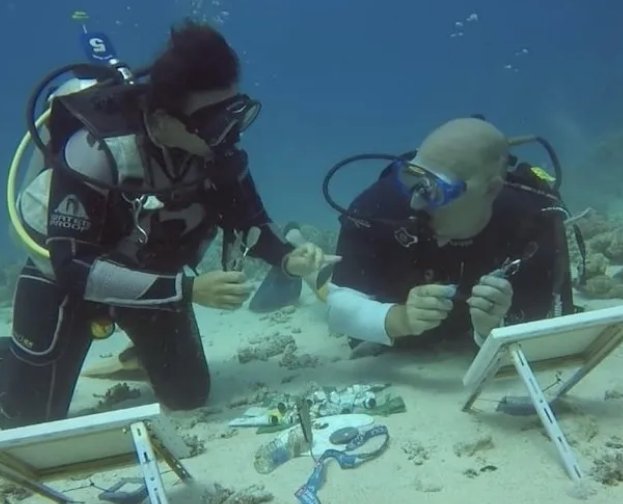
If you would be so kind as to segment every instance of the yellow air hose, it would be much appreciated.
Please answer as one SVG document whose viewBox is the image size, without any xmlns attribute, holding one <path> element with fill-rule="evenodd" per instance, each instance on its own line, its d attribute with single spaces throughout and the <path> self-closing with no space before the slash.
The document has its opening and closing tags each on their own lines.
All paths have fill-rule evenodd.
<svg viewBox="0 0 623 504">
<path fill-rule="evenodd" d="M 17 177 L 22 160 L 25 152 L 32 140 L 31 132 L 26 132 L 23 137 L 16 150 L 9 169 L 7 184 L 7 202 L 10 221 L 17 235 L 30 252 L 49 260 L 50 255 L 48 250 L 40 245 L 32 238 L 24 227 L 18 213 L 16 205 L 16 191 Z M 105 339 L 113 334 L 115 327 L 113 322 L 109 318 L 104 317 L 92 321 L 91 326 L 91 332 L 93 337 L 97 339 Z M 35 125 L 38 130 L 47 122 L 50 115 L 50 110 L 48 109 L 36 120 Z"/>
<path fill-rule="evenodd" d="M 16 205 L 16 191 L 17 177 L 22 159 L 27 148 L 32 141 L 32 136 L 28 130 L 24 135 L 16 150 L 10 166 L 7 181 L 7 203 L 10 222 L 19 238 L 27 248 L 32 253 L 47 259 L 50 257 L 48 250 L 37 243 L 28 233 L 21 222 Z M 37 129 L 41 128 L 47 121 L 50 115 L 50 109 L 48 109 L 36 120 L 35 125 Z"/>
</svg>

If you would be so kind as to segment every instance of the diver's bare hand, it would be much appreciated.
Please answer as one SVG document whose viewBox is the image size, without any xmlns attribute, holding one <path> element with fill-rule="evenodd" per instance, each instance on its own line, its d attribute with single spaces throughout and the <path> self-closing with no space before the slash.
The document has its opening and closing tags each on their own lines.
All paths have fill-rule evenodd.
<svg viewBox="0 0 623 504">
<path fill-rule="evenodd" d="M 192 301 L 197 304 L 208 307 L 231 310 L 239 308 L 248 298 L 252 291 L 252 286 L 247 282 L 244 273 L 235 271 L 212 271 L 200 275 L 195 278 L 193 284 Z"/>
<path fill-rule="evenodd" d="M 335 264 L 341 260 L 340 256 L 324 254 L 323 249 L 312 243 L 308 242 L 298 247 L 287 255 L 285 259 L 284 266 L 287 273 L 292 276 L 304 277 L 313 273 L 326 266 Z"/>
<path fill-rule="evenodd" d="M 500 325 L 511 306 L 513 295 L 513 287 L 507 279 L 489 275 L 486 275 L 482 277 L 477 285 L 473 287 L 471 297 L 468 298 L 467 303 L 469 307 L 472 323 L 474 330 L 480 337 L 486 337 L 492 330 Z"/>
<path fill-rule="evenodd" d="M 411 288 L 405 305 L 398 305 L 390 310 L 389 317 L 389 324 L 385 323 L 390 337 L 402 337 L 412 335 L 419 335 L 440 325 L 443 320 L 447 318 L 453 307 L 452 297 L 456 294 L 456 287 L 447 285 L 428 284 Z"/>
</svg>

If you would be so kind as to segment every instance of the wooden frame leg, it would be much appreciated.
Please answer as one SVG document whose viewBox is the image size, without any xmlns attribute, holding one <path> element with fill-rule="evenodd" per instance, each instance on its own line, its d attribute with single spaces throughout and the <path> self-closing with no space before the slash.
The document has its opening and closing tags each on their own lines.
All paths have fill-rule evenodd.
<svg viewBox="0 0 623 504">
<path fill-rule="evenodd" d="M 64 494 L 40 482 L 28 475 L 23 474 L 16 470 L 0 462 L 0 476 L 32 492 L 59 504 L 68 504 L 76 502 Z"/>
<path fill-rule="evenodd" d="M 498 371 L 502 361 L 502 358 L 499 354 L 495 359 L 490 365 L 488 370 L 484 376 L 481 380 L 473 389 L 464 405 L 462 409 L 465 412 L 470 411 L 473 404 L 476 400 L 486 385 L 494 378 Z"/>
</svg>

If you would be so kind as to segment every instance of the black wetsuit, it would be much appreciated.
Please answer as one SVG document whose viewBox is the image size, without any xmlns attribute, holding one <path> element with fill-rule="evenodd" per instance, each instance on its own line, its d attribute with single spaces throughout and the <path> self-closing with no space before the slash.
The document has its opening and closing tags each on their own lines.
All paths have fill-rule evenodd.
<svg viewBox="0 0 623 504">
<path fill-rule="evenodd" d="M 196 266 L 219 227 L 227 232 L 258 226 L 263 232 L 250 254 L 263 259 L 273 265 L 280 265 L 292 247 L 274 231 L 247 168 L 247 154 L 233 147 L 220 163 L 206 165 L 200 158 L 186 159 L 193 168 L 177 179 L 191 178 L 203 170 L 210 170 L 208 179 L 198 186 L 162 200 L 164 208 L 140 212 L 141 226 L 148 232 L 148 242 L 143 245 L 133 219 L 132 204 L 118 192 L 101 190 L 84 182 L 67 171 L 55 168 L 51 183 L 46 244 L 50 252 L 52 276 L 29 260 L 19 276 L 14 302 L 13 337 L 9 352 L 0 366 L 0 427 L 4 428 L 65 418 L 83 362 L 92 341 L 91 322 L 101 316 L 110 317 L 131 339 L 159 400 L 170 409 L 192 409 L 205 404 L 210 388 L 210 376 L 191 302 L 192 278 L 181 271 L 186 266 Z M 114 179 L 107 171 L 109 167 L 83 132 L 78 132 L 65 150 L 65 156 L 72 169 L 95 178 Z M 163 176 L 161 151 L 151 144 L 146 152 L 155 186 L 163 187 L 172 182 Z"/>
<path fill-rule="evenodd" d="M 410 289 L 418 285 L 433 283 L 457 284 L 459 293 L 452 312 L 441 325 L 419 338 L 407 338 L 395 341 L 408 345 L 471 334 L 471 321 L 465 300 L 481 277 L 500 267 L 506 258 L 515 259 L 521 257 L 536 245 L 537 249 L 533 256 L 522 264 L 517 273 L 509 278 L 514 290 L 512 305 L 506 317 L 506 324 L 545 318 L 552 314 L 554 291 L 560 291 L 562 314 L 574 313 L 566 238 L 559 213 L 540 210 L 560 205 L 548 197 L 509 185 L 503 188 L 494 205 L 492 218 L 487 227 L 472 240 L 452 242 L 440 248 L 434 240 L 418 240 L 406 227 L 372 223 L 371 228 L 360 225 L 343 216 L 336 253 L 344 258 L 335 267 L 332 283 L 362 292 L 381 302 L 403 304 L 406 300 Z M 348 209 L 364 218 L 371 217 L 405 222 L 412 214 L 408 199 L 399 192 L 388 168 L 377 181 L 357 197 Z M 351 347 L 360 341 L 351 338 Z"/>
</svg>

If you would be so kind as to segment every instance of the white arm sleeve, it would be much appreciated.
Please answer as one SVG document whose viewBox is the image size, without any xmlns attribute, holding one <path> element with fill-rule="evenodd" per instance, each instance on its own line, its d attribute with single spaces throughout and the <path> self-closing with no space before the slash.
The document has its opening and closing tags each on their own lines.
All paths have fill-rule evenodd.
<svg viewBox="0 0 623 504">
<path fill-rule="evenodd" d="M 343 333 L 352 338 L 370 342 L 383 344 L 389 346 L 393 345 L 393 341 L 388 335 L 385 329 L 385 321 L 388 311 L 395 304 L 378 302 L 365 294 L 349 288 L 329 284 L 329 290 L 327 298 L 328 314 L 328 324 L 331 332 Z"/>
</svg>

